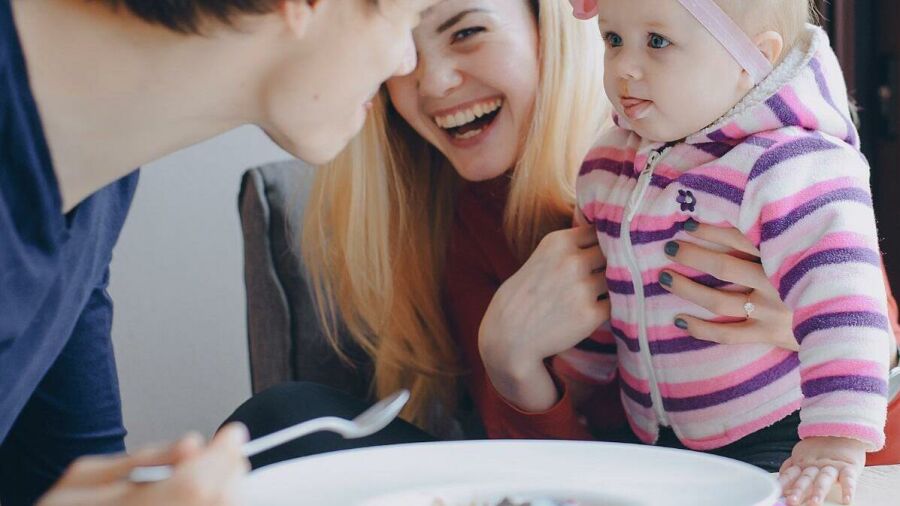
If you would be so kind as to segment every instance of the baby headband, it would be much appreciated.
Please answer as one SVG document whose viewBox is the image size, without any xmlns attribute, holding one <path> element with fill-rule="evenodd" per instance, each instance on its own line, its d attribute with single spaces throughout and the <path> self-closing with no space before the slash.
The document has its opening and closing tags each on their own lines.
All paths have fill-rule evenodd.
<svg viewBox="0 0 900 506">
<path fill-rule="evenodd" d="M 762 81 L 773 69 L 771 64 L 743 30 L 712 0 L 678 0 L 681 5 L 688 10 L 749 74 L 755 83 Z M 570 0 L 573 7 L 575 17 L 585 20 L 596 16 L 599 11 L 597 0 Z"/>
</svg>

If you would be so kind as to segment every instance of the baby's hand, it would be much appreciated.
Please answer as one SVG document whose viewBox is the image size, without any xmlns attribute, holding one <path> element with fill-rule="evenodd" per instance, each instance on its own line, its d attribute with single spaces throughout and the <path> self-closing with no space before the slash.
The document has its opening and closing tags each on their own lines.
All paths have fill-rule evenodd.
<svg viewBox="0 0 900 506">
<path fill-rule="evenodd" d="M 859 475 L 865 463 L 866 452 L 864 443 L 853 439 L 837 437 L 812 437 L 803 440 L 794 447 L 792 455 L 781 467 L 779 479 L 785 497 L 789 506 L 808 504 L 817 506 L 822 504 L 835 481 L 842 487 L 842 504 L 849 504 L 853 497 Z"/>
</svg>

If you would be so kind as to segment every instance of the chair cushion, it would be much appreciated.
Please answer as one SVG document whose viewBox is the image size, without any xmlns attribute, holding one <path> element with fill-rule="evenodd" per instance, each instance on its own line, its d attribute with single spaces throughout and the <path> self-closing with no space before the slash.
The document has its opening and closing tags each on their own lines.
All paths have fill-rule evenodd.
<svg viewBox="0 0 900 506">
<path fill-rule="evenodd" d="M 244 239 L 244 258 L 250 359 L 253 392 L 257 392 L 284 381 L 311 381 L 337 388 L 362 399 L 370 398 L 371 362 L 358 347 L 350 345 L 346 334 L 340 335 L 351 358 L 350 364 L 341 361 L 325 338 L 318 320 L 304 270 L 300 245 L 304 211 L 314 176 L 314 169 L 298 161 L 284 161 L 250 169 L 244 174 L 239 197 L 239 208 Z"/>
</svg>

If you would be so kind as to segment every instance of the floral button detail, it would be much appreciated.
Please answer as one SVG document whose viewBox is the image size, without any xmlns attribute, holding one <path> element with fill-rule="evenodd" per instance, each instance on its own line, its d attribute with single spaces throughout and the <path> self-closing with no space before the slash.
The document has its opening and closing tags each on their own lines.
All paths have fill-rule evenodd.
<svg viewBox="0 0 900 506">
<path fill-rule="evenodd" d="M 677 203 L 679 203 L 681 207 L 681 212 L 694 212 L 697 201 L 692 192 L 688 190 L 678 190 L 679 195 L 676 199 Z"/>
</svg>

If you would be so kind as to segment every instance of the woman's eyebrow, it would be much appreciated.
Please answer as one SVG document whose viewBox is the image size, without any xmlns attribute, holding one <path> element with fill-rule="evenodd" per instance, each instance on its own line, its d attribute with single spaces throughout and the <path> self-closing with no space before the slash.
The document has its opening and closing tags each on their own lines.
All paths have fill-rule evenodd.
<svg viewBox="0 0 900 506">
<path fill-rule="evenodd" d="M 447 30 L 453 26 L 469 14 L 473 13 L 482 12 L 489 12 L 485 9 L 477 8 L 465 10 L 458 13 L 437 27 L 436 33 L 440 34 Z"/>
</svg>

